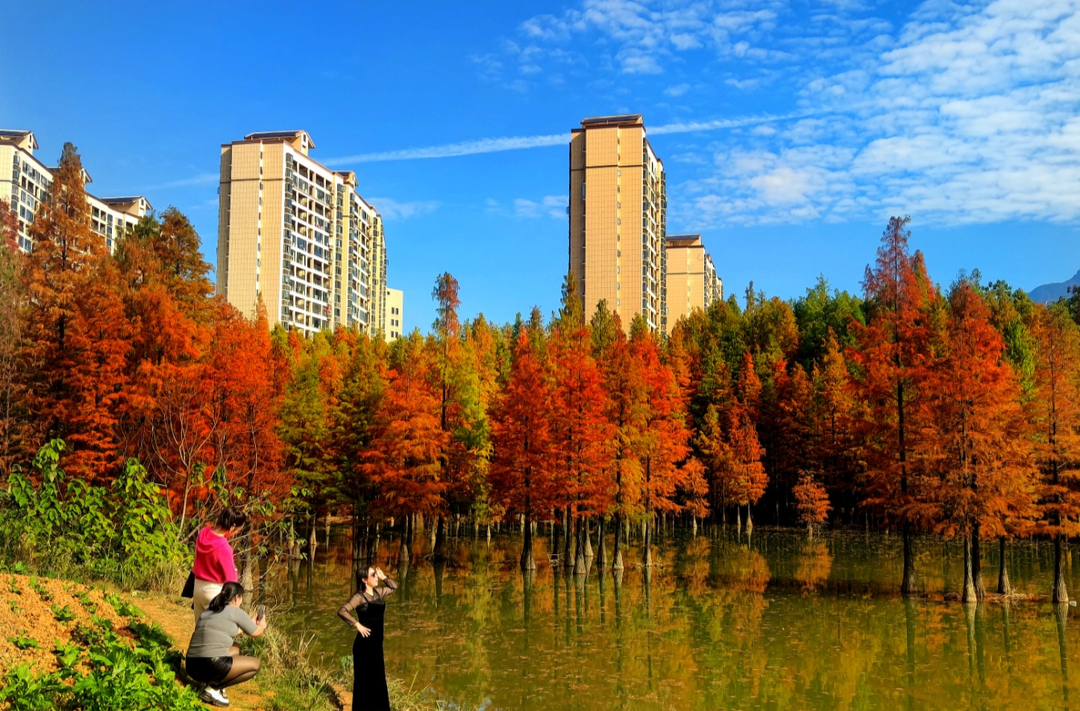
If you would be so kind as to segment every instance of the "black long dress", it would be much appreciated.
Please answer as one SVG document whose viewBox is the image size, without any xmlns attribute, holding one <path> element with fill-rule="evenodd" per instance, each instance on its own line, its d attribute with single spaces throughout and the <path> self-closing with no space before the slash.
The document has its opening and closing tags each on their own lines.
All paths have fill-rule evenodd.
<svg viewBox="0 0 1080 711">
<path fill-rule="evenodd" d="M 385 598 L 397 588 L 395 582 L 386 578 L 384 586 L 377 587 L 370 595 L 363 591 L 356 594 L 338 611 L 338 615 L 352 628 L 353 622 L 351 612 L 355 610 L 357 621 L 371 630 L 370 636 L 364 637 L 357 632 L 353 646 L 354 684 L 352 711 L 390 711 L 383 650 L 385 604 Z"/>
</svg>

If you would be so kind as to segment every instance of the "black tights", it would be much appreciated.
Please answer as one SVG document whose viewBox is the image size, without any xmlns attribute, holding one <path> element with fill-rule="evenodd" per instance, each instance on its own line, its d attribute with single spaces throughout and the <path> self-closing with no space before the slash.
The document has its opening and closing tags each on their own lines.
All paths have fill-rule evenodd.
<svg viewBox="0 0 1080 711">
<path fill-rule="evenodd" d="M 220 689 L 246 682 L 251 679 L 259 672 L 261 665 L 260 660 L 255 657 L 240 655 L 238 647 L 234 645 L 230 649 L 230 654 L 233 659 L 232 668 L 223 680 L 211 686 Z"/>
</svg>

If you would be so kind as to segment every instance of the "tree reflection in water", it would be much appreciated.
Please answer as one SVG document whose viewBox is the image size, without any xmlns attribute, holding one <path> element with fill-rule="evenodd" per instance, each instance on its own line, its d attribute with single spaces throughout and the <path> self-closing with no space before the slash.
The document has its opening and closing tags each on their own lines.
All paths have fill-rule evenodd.
<svg viewBox="0 0 1080 711">
<path fill-rule="evenodd" d="M 592 564 L 585 575 L 546 566 L 546 536 L 537 537 L 538 569 L 523 576 L 516 564 L 520 541 L 496 535 L 491 542 L 448 540 L 446 565 L 428 563 L 426 538 L 418 537 L 408 570 L 392 571 L 402 585 L 387 611 L 386 659 L 390 675 L 430 683 L 441 697 L 474 706 L 562 711 L 573 709 L 663 709 L 1010 708 L 1061 707 L 1071 695 L 1066 649 L 1077 642 L 1078 628 L 1067 626 L 1068 608 L 1062 608 L 1051 625 L 1048 604 L 1030 603 L 967 609 L 942 597 L 960 586 L 963 567 L 951 565 L 948 580 L 929 572 L 945 570 L 940 555 L 958 557 L 959 547 L 917 541 L 926 597 L 906 600 L 880 593 L 898 574 L 900 537 L 826 534 L 811 542 L 801 533 L 768 531 L 757 526 L 750 541 L 734 532 L 694 536 L 662 531 L 655 545 L 655 568 L 630 567 L 616 574 Z M 313 657 L 331 662 L 348 653 L 351 637 L 332 614 L 356 583 L 350 554 L 323 547 L 316 565 L 273 566 L 268 592 L 284 612 L 274 619 L 286 627 L 319 632 Z M 1018 592 L 1037 592 L 1045 579 L 1047 557 L 1023 542 L 1013 545 L 1011 579 Z M 393 562 L 400 545 L 394 537 L 384 537 L 376 561 Z"/>
</svg>

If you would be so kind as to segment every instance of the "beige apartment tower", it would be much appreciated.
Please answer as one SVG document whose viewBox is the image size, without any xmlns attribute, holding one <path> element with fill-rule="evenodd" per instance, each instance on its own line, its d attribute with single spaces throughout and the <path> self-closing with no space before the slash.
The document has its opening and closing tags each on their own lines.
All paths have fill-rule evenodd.
<svg viewBox="0 0 1080 711">
<path fill-rule="evenodd" d="M 391 342 L 402 337 L 403 333 L 403 308 L 404 304 L 403 291 L 396 289 L 386 288 L 385 321 L 385 333 L 387 342 Z"/>
<path fill-rule="evenodd" d="M 610 311 L 619 314 L 624 328 L 628 330 L 633 316 L 641 314 L 651 329 L 667 332 L 665 229 L 666 225 L 666 188 L 663 164 L 656 156 L 647 138 L 641 115 L 623 115 L 584 119 L 580 128 L 572 130 L 570 148 L 570 187 L 569 265 L 582 295 L 586 318 L 591 317 L 600 301 L 606 300 Z"/>
<path fill-rule="evenodd" d="M 373 335 L 385 332 L 386 278 L 387 259 L 381 215 L 358 194 L 355 172 L 330 170 L 308 156 L 315 143 L 305 130 L 251 133 L 242 140 L 221 146 L 218 254 L 218 290 L 241 312 L 252 315 L 261 296 L 271 326 L 278 323 L 308 333 L 338 326 L 351 327 Z"/>
<path fill-rule="evenodd" d="M 55 169 L 45 165 L 35 155 L 38 145 L 34 133 L 27 130 L 0 129 L 0 200 L 7 200 L 18 217 L 18 245 L 21 251 L 30 252 L 33 247 L 28 228 L 34 221 L 39 204 L 48 197 Z M 98 198 L 88 192 L 86 196 L 88 204 L 91 229 L 103 238 L 110 252 L 114 251 L 117 239 L 134 226 L 146 215 L 152 212 L 153 208 L 145 197 L 139 196 Z M 84 185 L 89 185 L 93 180 L 84 167 L 83 174 Z"/>
<path fill-rule="evenodd" d="M 672 329 L 679 319 L 697 310 L 707 310 L 714 301 L 723 300 L 722 282 L 717 275 L 711 256 L 706 253 L 700 234 L 667 236 L 666 241 L 666 270 L 667 324 L 666 333 L 670 335 Z"/>
</svg>

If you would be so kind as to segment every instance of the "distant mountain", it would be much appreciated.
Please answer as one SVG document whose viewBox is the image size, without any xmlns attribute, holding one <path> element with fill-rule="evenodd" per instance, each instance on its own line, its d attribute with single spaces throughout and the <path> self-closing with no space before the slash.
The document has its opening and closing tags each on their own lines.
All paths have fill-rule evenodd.
<svg viewBox="0 0 1080 711">
<path fill-rule="evenodd" d="M 1030 291 L 1029 296 L 1033 301 L 1045 303 L 1052 303 L 1063 297 L 1067 296 L 1069 286 L 1080 286 L 1080 270 L 1072 278 L 1064 282 L 1045 284 L 1037 287 Z"/>
</svg>

